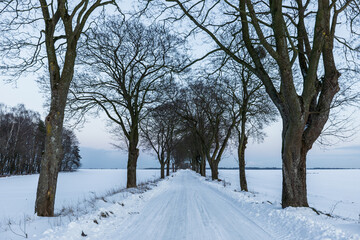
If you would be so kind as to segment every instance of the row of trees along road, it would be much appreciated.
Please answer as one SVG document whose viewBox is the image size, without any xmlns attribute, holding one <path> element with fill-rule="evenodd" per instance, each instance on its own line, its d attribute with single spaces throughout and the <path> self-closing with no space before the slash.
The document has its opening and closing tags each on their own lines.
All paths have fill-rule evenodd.
<svg viewBox="0 0 360 240">
<path fill-rule="evenodd" d="M 128 153 L 127 178 L 127 187 L 136 187 L 136 169 L 139 152 L 138 146 L 139 142 L 139 134 L 141 122 L 148 116 L 148 108 L 161 99 L 163 83 L 170 80 L 172 71 L 181 67 L 184 61 L 181 51 L 184 46 L 184 40 L 172 34 L 162 25 L 155 24 L 147 27 L 137 20 L 124 21 L 121 15 L 107 18 L 85 34 L 84 43 L 85 47 L 81 55 L 81 59 L 92 68 L 86 67 L 93 72 L 77 76 L 71 96 L 71 108 L 77 112 L 87 111 L 91 108 L 101 109 L 113 123 L 121 129 L 120 134 L 125 137 Z M 158 153 L 163 167 L 163 154 L 160 149 Z M 155 109 L 151 114 L 156 117 Z M 160 112 L 160 106 L 156 109 Z"/>
<path fill-rule="evenodd" d="M 241 185 L 243 190 L 247 189 L 244 171 L 244 153 L 249 136 L 261 136 L 261 127 L 273 120 L 274 112 L 263 93 L 272 100 L 283 120 L 282 145 L 283 185 L 282 206 L 308 206 L 306 192 L 306 155 L 322 131 L 327 120 L 336 94 L 339 90 L 338 80 L 340 76 L 334 61 L 334 44 L 337 21 L 341 14 L 351 6 L 356 10 L 357 0 L 331 1 L 327 0 L 286 2 L 275 0 L 268 3 L 261 1 L 195 1 L 165 0 L 149 1 L 142 13 L 153 15 L 154 11 L 163 14 L 152 24 L 142 24 L 140 15 L 133 15 L 129 20 L 125 20 L 127 15 L 120 12 L 110 17 L 104 6 L 116 5 L 115 1 L 106 0 L 58 1 L 29 1 L 6 0 L 0 2 L 2 36 L 0 46 L 0 52 L 4 57 L 1 69 L 5 69 L 4 73 L 16 77 L 26 72 L 47 68 L 50 102 L 50 111 L 45 120 L 45 150 L 41 163 L 35 210 L 39 216 L 53 216 L 57 179 L 61 158 L 63 124 L 66 106 L 78 114 L 81 119 L 87 111 L 104 112 L 127 145 L 128 155 L 128 172 L 127 187 L 136 187 L 136 172 L 140 136 L 156 153 L 162 167 L 172 159 L 175 163 L 188 158 L 193 162 L 193 168 L 205 175 L 206 159 L 210 166 L 213 179 L 218 179 L 218 166 L 226 148 L 233 139 L 237 138 Z M 202 58 L 192 61 L 186 53 L 186 41 L 174 30 L 183 31 L 187 37 L 200 31 L 213 40 L 215 47 Z M 191 65 L 212 55 L 210 71 L 189 69 Z M 188 29 L 183 21 L 189 21 L 195 28 Z M 178 121 L 171 122 L 164 118 L 170 116 Z M 100 21 L 90 17 L 101 15 Z M 187 139 L 196 144 L 189 146 Z M 75 63 L 78 67 L 75 75 Z"/>
<path fill-rule="evenodd" d="M 308 206 L 306 184 L 306 158 L 307 154 L 324 129 L 329 118 L 330 110 L 336 104 L 337 94 L 340 90 L 339 81 L 340 73 L 335 62 L 334 52 L 336 47 L 342 44 L 341 55 L 347 57 L 346 53 L 350 50 L 356 50 L 353 43 L 347 42 L 345 38 L 334 35 L 339 27 L 340 19 L 347 19 L 347 30 L 356 36 L 359 11 L 359 2 L 355 0 L 337 0 L 333 1 L 327 0 L 312 1 L 308 0 L 286 1 L 276 0 L 268 1 L 207 1 L 203 0 L 197 1 L 165 0 L 153 2 L 154 7 L 162 10 L 161 14 L 170 24 L 192 24 L 192 28 L 187 33 L 201 32 L 209 37 L 216 46 L 206 56 L 219 51 L 224 52 L 239 65 L 243 66 L 259 78 L 265 87 L 267 93 L 281 115 L 283 125 L 282 136 L 282 170 L 283 176 L 282 199 L 282 206 L 304 207 Z M 356 68 L 348 60 L 345 70 Z M 266 66 L 270 61 L 275 67 L 269 71 Z M 345 94 L 339 94 L 347 97 L 352 98 Z"/>
<path fill-rule="evenodd" d="M 9 175 L 39 173 L 41 160 L 44 151 L 46 130 L 44 122 L 40 119 L 40 115 L 38 113 L 25 109 L 24 105 L 20 105 L 16 107 L 9 108 L 4 105 L 0 104 L 0 176 Z M 80 159 L 78 141 L 73 131 L 65 128 L 62 138 L 63 151 L 59 168 L 62 171 L 71 171 L 77 169 L 80 165 Z"/>
<path fill-rule="evenodd" d="M 187 131 L 182 131 L 188 143 L 188 148 L 191 153 L 194 167 L 196 168 L 196 161 L 198 161 L 199 171 L 204 177 L 205 173 L 205 166 L 206 160 L 210 164 L 212 179 L 218 179 L 218 166 L 230 141 L 234 142 L 237 144 L 240 175 L 242 190 L 247 190 L 245 175 L 245 150 L 248 137 L 253 137 L 259 140 L 263 138 L 262 128 L 274 120 L 276 113 L 274 108 L 264 93 L 264 88 L 261 82 L 243 67 L 236 65 L 233 61 L 222 54 L 211 59 L 207 65 L 207 72 L 200 70 L 197 75 L 190 80 L 187 87 L 180 89 L 178 94 L 173 101 L 175 105 L 174 108 Z"/>
</svg>

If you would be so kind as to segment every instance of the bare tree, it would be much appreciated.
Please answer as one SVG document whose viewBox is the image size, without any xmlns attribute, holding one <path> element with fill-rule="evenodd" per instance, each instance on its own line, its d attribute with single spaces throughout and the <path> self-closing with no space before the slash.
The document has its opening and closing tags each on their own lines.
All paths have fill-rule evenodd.
<svg viewBox="0 0 360 240">
<path fill-rule="evenodd" d="M 90 73 L 79 76 L 77 83 L 74 86 L 73 99 L 71 100 L 73 109 L 80 110 L 84 113 L 92 109 L 100 110 L 104 112 L 111 122 L 121 129 L 128 145 L 127 188 L 136 187 L 136 169 L 139 152 L 138 146 L 139 140 L 139 129 L 141 123 L 148 113 L 147 109 L 156 101 L 158 96 L 157 92 L 161 87 L 161 81 L 169 81 L 173 69 L 179 67 L 182 63 L 184 58 L 179 48 L 184 46 L 184 41 L 176 36 L 169 33 L 167 29 L 159 25 L 146 26 L 137 20 L 126 21 L 117 15 L 105 20 L 97 25 L 87 33 L 87 38 L 84 42 L 86 48 L 83 53 L 85 59 L 88 66 L 83 68 Z"/>
<path fill-rule="evenodd" d="M 218 178 L 218 166 L 227 147 L 233 130 L 240 116 L 240 113 L 236 111 L 234 102 L 224 93 L 224 85 L 211 78 L 210 81 L 206 81 L 206 90 L 200 93 L 198 86 L 195 86 L 194 93 L 201 97 L 197 103 L 200 104 L 200 109 L 205 112 L 207 124 L 207 139 L 205 140 L 206 144 L 204 145 L 206 157 L 210 166 L 213 180 Z"/>
<path fill-rule="evenodd" d="M 226 85 L 226 93 L 235 104 L 235 111 L 239 111 L 240 115 L 239 119 L 235 127 L 236 128 L 236 132 L 235 136 L 237 144 L 237 151 L 239 167 L 239 172 L 240 186 L 242 191 L 248 191 L 245 169 L 246 162 L 245 159 L 245 149 L 246 149 L 249 137 L 251 137 L 259 141 L 263 139 L 264 135 L 262 131 L 264 127 L 275 120 L 276 112 L 275 106 L 271 102 L 265 91 L 264 86 L 260 80 L 251 72 L 243 66 L 238 64 L 226 56 L 222 56 L 221 61 L 213 61 L 214 66 L 219 68 L 217 71 L 221 80 Z"/>
<path fill-rule="evenodd" d="M 161 168 L 161 178 L 165 178 L 165 165 L 167 165 L 167 176 L 169 175 L 170 161 L 171 155 L 177 140 L 176 134 L 178 126 L 178 119 L 176 114 L 174 110 L 174 106 L 169 103 L 164 103 L 150 110 L 148 117 L 146 118 L 141 126 L 142 135 L 146 145 L 155 152 L 160 164 Z"/>
<path fill-rule="evenodd" d="M 204 112 L 200 111 L 194 103 L 194 99 L 193 94 L 187 86 L 183 88 L 178 90 L 178 93 L 173 100 L 175 108 L 176 113 L 179 117 L 181 121 L 182 125 L 181 127 L 182 131 L 181 130 L 182 137 L 179 142 L 175 149 L 174 157 L 175 159 L 175 163 L 177 164 L 189 158 L 192 160 L 192 166 L 193 170 L 196 170 L 196 161 L 199 160 L 200 161 L 199 165 L 199 171 L 202 176 L 206 176 L 206 156 L 204 146 L 205 142 L 204 139 L 206 139 L 204 125 L 205 127 L 205 117 Z"/>
<path fill-rule="evenodd" d="M 249 69 L 263 82 L 267 93 L 277 108 L 282 118 L 283 125 L 282 138 L 282 165 L 283 177 L 282 204 L 284 208 L 290 206 L 308 206 L 306 184 L 306 155 L 320 135 L 327 121 L 336 96 L 340 89 L 339 84 L 340 73 L 336 67 L 334 55 L 334 47 L 339 39 L 335 34 L 338 20 L 345 9 L 351 4 L 354 0 L 340 1 L 319 0 L 315 2 L 308 0 L 287 1 L 275 0 L 269 2 L 240 0 L 236 1 L 190 1 L 168 0 L 165 7 L 173 11 L 167 20 L 174 21 L 185 19 L 191 20 L 195 27 L 192 32 L 200 30 L 208 35 L 217 45 L 217 49 L 210 52 L 223 51 L 235 61 Z M 246 56 L 234 51 L 233 44 L 237 46 L 245 46 Z M 276 63 L 276 69 L 270 72 L 263 66 L 270 61 Z M 226 32 L 230 32 L 232 37 L 231 41 L 223 41 L 221 35 Z M 247 61 L 246 55 L 251 57 L 251 61 Z M 276 80 L 276 75 L 280 76 L 280 81 Z M 243 44 L 238 45 L 239 41 Z"/>
<path fill-rule="evenodd" d="M 41 0 L 37 1 L 29 0 L 25 1 L 11 0 L 6 0 L 1 2 L 0 8 L 4 17 L 1 25 L 5 34 L 2 39 L 1 52 L 7 56 L 6 69 L 15 69 L 17 74 L 40 69 L 47 64 L 51 94 L 50 110 L 45 120 L 46 129 L 45 152 L 41 164 L 41 171 L 38 184 L 35 211 L 40 216 L 53 216 L 58 172 L 62 154 L 62 137 L 64 113 L 69 87 L 73 78 L 75 62 L 77 54 L 78 42 L 91 14 L 98 8 L 116 2 L 112 0 L 83 0 L 76 3 L 65 0 L 51 1 Z"/>
<path fill-rule="evenodd" d="M 192 145 L 197 147 L 196 153 L 194 161 L 195 163 L 198 156 L 201 162 L 205 156 L 212 170 L 212 180 L 218 179 L 218 165 L 225 151 L 231 136 L 232 131 L 235 127 L 238 120 L 239 120 L 240 114 L 235 108 L 235 102 L 230 99 L 228 94 L 225 93 L 225 85 L 216 79 L 211 77 L 207 78 L 199 79 L 192 83 L 190 83 L 188 88 L 183 90 L 184 94 L 180 95 L 177 103 L 179 115 L 184 119 L 189 127 L 192 131 L 189 135 L 193 135 L 193 139 L 197 144 Z M 200 168 L 201 175 L 203 175 L 205 170 L 205 164 L 203 163 Z"/>
</svg>

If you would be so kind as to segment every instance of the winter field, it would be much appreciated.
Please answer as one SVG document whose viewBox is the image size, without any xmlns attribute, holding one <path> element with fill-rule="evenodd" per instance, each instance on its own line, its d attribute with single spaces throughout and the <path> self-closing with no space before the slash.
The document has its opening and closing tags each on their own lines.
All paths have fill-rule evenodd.
<svg viewBox="0 0 360 240">
<path fill-rule="evenodd" d="M 317 215 L 313 210 L 289 208 L 284 210 L 280 208 L 281 194 L 281 170 L 247 170 L 249 193 L 239 192 L 238 170 L 220 170 L 220 178 L 226 181 L 213 182 L 190 171 L 180 171 L 162 181 L 142 186 L 139 190 L 130 190 L 116 191 L 125 187 L 126 179 L 126 170 L 81 170 L 71 173 L 60 173 L 56 201 L 56 212 L 61 215 L 53 218 L 37 218 L 33 212 L 38 175 L 20 176 L 0 178 L 0 239 L 22 239 L 26 236 L 30 239 L 124 239 L 128 240 L 151 239 L 244 239 L 248 240 L 281 239 L 295 240 L 299 239 L 360 239 L 360 186 L 360 170 L 308 170 L 308 189 L 309 205 L 325 214 Z M 155 180 L 159 177 L 159 170 L 138 170 L 138 183 Z"/>
<path fill-rule="evenodd" d="M 81 169 L 76 172 L 63 172 L 59 173 L 55 206 L 55 211 L 58 215 L 62 211 L 74 209 L 81 212 L 86 212 L 91 210 L 92 206 L 89 206 L 95 197 L 100 197 L 115 190 L 126 188 L 126 169 L 107 169 L 99 170 Z M 37 218 L 34 214 L 34 208 L 38 178 L 38 174 L 33 175 L 17 176 L 0 178 L 0 240 L 7 239 L 18 239 L 14 237 L 8 238 L 2 238 L 3 230 L 8 228 L 8 223 L 11 222 L 14 227 L 16 232 L 22 232 L 19 225 L 23 225 L 25 219 L 30 222 Z M 142 183 L 160 178 L 160 170 L 137 170 L 137 184 Z M 58 221 L 67 221 L 69 217 L 62 218 L 64 217 L 60 217 L 49 220 L 48 225 L 58 225 Z"/>
<path fill-rule="evenodd" d="M 326 213 L 346 219 L 359 222 L 359 231 L 360 229 L 360 169 L 350 169 L 346 170 L 307 170 L 307 179 L 308 201 L 310 206 L 325 213 Z M 265 201 L 269 201 L 277 205 L 281 204 L 282 178 L 281 170 L 247 170 L 247 178 L 249 191 L 257 195 L 262 197 Z M 231 183 L 230 189 L 240 189 L 238 170 L 220 170 L 219 173 L 220 178 Z"/>
</svg>

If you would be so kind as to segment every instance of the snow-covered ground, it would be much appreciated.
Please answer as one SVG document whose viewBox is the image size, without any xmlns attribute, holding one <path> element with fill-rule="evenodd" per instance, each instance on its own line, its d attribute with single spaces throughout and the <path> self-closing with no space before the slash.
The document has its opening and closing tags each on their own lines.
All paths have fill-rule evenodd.
<svg viewBox="0 0 360 240">
<path fill-rule="evenodd" d="M 307 185 L 309 205 L 322 212 L 354 221 L 360 222 L 360 169 L 348 169 L 344 170 L 307 170 Z M 266 200 L 279 205 L 281 201 L 282 179 L 281 170 L 246 170 L 249 191 L 257 194 Z M 231 188 L 238 190 L 240 189 L 239 176 L 238 170 L 219 170 L 219 177 L 227 182 L 231 182 Z"/>
<path fill-rule="evenodd" d="M 82 203 L 86 200 L 90 200 L 97 196 L 101 196 L 109 192 L 116 190 L 121 189 L 126 187 L 126 169 L 107 169 L 99 170 L 81 169 L 75 172 L 69 172 L 59 173 L 55 206 L 55 212 L 58 213 L 64 208 L 72 208 Z M 16 225 L 20 222 L 24 222 L 24 219 L 33 219 L 37 185 L 39 174 L 34 175 L 16 176 L 0 178 L 0 240 L 2 240 L 1 235 L 1 230 L 7 227 L 9 221 Z M 137 170 L 137 183 L 141 183 L 159 178 L 160 174 L 160 170 Z"/>
<path fill-rule="evenodd" d="M 220 177 L 232 185 L 207 180 L 190 171 L 180 171 L 167 179 L 159 182 L 148 191 L 137 191 L 125 191 L 94 201 L 90 211 L 63 215 L 53 218 L 38 218 L 32 214 L 35 195 L 37 176 L 28 176 L 0 178 L 0 214 L 7 213 L 10 218 L 17 218 L 29 214 L 32 218 L 24 224 L 11 223 L 12 232 L 7 224 L 2 224 L 0 231 L 0 239 L 23 239 L 20 235 L 28 234 L 29 239 L 123 239 L 130 240 L 173 239 L 211 239 L 215 240 L 238 239 L 278 239 L 297 240 L 304 239 L 343 240 L 353 239 L 360 240 L 360 223 L 358 218 L 360 198 L 359 188 L 360 170 L 310 170 L 308 176 L 309 203 L 318 210 L 340 216 L 340 218 L 331 218 L 325 215 L 318 215 L 310 209 L 301 209 L 290 208 L 283 210 L 280 205 L 281 193 L 281 170 L 248 170 L 247 174 L 250 193 L 238 192 L 238 172 L 234 170 L 220 170 Z M 125 170 L 82 170 L 75 173 L 66 173 L 60 175 L 56 208 L 58 212 L 63 205 L 84 205 L 83 198 L 90 198 L 94 195 L 100 196 L 114 188 L 125 187 Z M 139 170 L 138 183 L 159 177 L 159 170 Z M 87 237 L 81 236 L 83 232 Z"/>
</svg>

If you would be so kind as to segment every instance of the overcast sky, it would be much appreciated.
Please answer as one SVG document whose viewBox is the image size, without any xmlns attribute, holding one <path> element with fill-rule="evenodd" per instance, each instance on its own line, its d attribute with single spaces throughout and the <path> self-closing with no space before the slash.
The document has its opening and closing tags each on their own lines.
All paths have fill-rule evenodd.
<svg viewBox="0 0 360 240">
<path fill-rule="evenodd" d="M 106 119 L 98 118 L 89 118 L 90 121 L 81 129 L 76 130 L 76 134 L 80 142 L 81 154 L 83 158 L 82 163 L 84 168 L 126 168 L 126 164 L 127 156 L 126 152 L 114 149 L 111 144 L 112 139 L 106 128 Z M 308 155 L 308 167 L 333 167 L 360 168 L 360 135 L 357 131 L 351 141 L 339 143 L 325 149 L 315 145 Z M 18 80 L 16 84 L 6 84 L 0 79 L 0 102 L 10 106 L 14 106 L 21 103 L 25 104 L 26 108 L 39 112 L 44 120 L 46 115 L 46 111 L 43 106 L 45 100 L 40 91 L 39 87 L 33 77 L 24 77 Z M 246 152 L 247 167 L 281 167 L 281 125 L 280 121 L 266 128 L 266 132 L 268 136 L 262 144 L 255 143 L 250 140 Z M 142 168 L 151 167 L 158 167 L 159 165 L 155 157 L 148 153 L 141 151 L 138 163 L 138 167 Z M 237 167 L 236 155 L 228 151 L 220 164 L 220 167 Z M 360 115 L 358 112 L 353 119 L 358 123 L 360 122 Z"/>
</svg>

